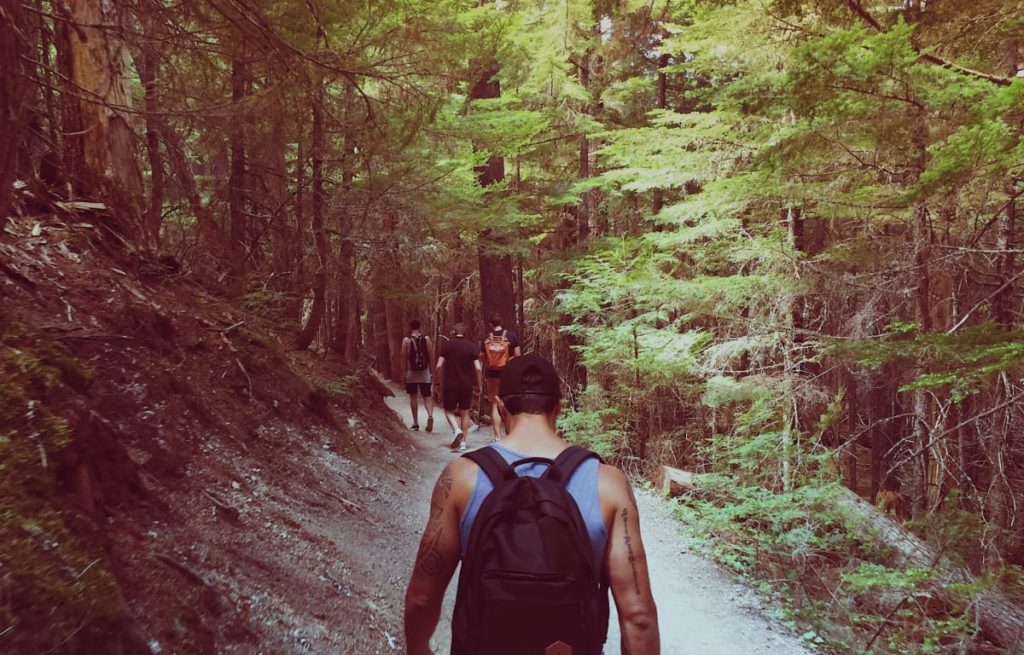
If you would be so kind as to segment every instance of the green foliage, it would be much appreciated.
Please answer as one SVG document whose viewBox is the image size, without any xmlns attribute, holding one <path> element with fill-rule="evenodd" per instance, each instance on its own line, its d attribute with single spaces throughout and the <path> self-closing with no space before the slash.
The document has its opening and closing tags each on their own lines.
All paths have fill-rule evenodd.
<svg viewBox="0 0 1024 655">
<path fill-rule="evenodd" d="M 621 424 L 621 411 L 610 405 L 601 391 L 593 387 L 583 393 L 578 400 L 578 408 L 574 411 L 568 412 L 559 420 L 559 429 L 566 440 L 593 450 L 605 458 L 611 458 L 620 448 L 625 434 Z"/>
<path fill-rule="evenodd" d="M 328 392 L 344 396 L 349 395 L 352 391 L 360 386 L 362 377 L 359 373 L 354 373 L 330 382 L 325 385 Z"/>
<path fill-rule="evenodd" d="M 1024 345 L 1020 332 L 1010 332 L 999 326 L 989 322 L 971 326 L 952 334 L 924 333 L 914 324 L 897 322 L 891 325 L 888 333 L 876 339 L 850 343 L 833 342 L 830 352 L 841 357 L 849 357 L 861 365 L 875 367 L 887 362 L 910 361 L 926 364 L 931 370 L 918 376 L 900 388 L 905 391 L 948 388 L 955 400 L 959 401 L 991 385 L 996 375 L 1024 364 Z"/>
<path fill-rule="evenodd" d="M 89 374 L 61 343 L 27 335 L 25 327 L 0 318 L 0 476 L 3 480 L 0 507 L 0 587 L 15 602 L 0 603 L 0 622 L 5 628 L 5 642 L 19 644 L 28 652 L 78 653 L 88 643 L 103 643 L 121 616 L 119 593 L 115 582 L 103 561 L 103 553 L 89 527 L 66 506 L 55 470 L 71 440 L 68 422 L 52 410 L 57 400 L 73 389 L 83 390 L 89 381 Z"/>
</svg>

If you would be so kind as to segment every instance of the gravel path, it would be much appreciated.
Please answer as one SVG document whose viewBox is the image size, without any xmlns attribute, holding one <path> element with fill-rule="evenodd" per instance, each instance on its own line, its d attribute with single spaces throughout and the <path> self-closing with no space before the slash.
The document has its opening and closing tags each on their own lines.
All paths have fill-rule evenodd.
<svg viewBox="0 0 1024 655">
<path fill-rule="evenodd" d="M 663 653 L 670 655 L 806 655 L 812 653 L 781 625 L 767 617 L 760 601 L 753 591 L 737 582 L 711 562 L 688 551 L 686 540 L 680 533 L 678 521 L 673 517 L 670 503 L 649 493 L 637 492 L 642 533 L 648 557 L 655 599 L 658 606 Z M 415 483 L 409 485 L 410 518 L 415 522 L 415 530 L 421 530 L 426 518 L 430 489 L 440 470 L 454 455 L 445 448 L 452 434 L 439 409 L 435 411 L 435 429 L 433 433 L 409 432 L 421 453 L 422 468 Z M 451 609 L 453 604 L 455 583 L 454 577 L 447 594 L 441 622 L 433 641 L 437 655 L 448 653 Z M 400 392 L 387 402 L 408 426 L 411 417 L 406 394 Z M 613 613 L 605 655 L 620 655 L 618 626 L 612 602 Z M 484 445 L 492 439 L 488 428 L 471 430 L 468 444 L 472 448 Z"/>
<path fill-rule="evenodd" d="M 686 540 L 680 533 L 678 521 L 673 517 L 670 503 L 649 493 L 637 492 L 642 532 L 654 594 L 658 609 L 663 653 L 667 655 L 808 655 L 812 652 L 782 626 L 766 616 L 760 600 L 753 591 L 739 583 L 709 560 L 688 551 Z M 613 613 L 605 655 L 620 655 L 618 626 L 612 603 Z"/>
</svg>

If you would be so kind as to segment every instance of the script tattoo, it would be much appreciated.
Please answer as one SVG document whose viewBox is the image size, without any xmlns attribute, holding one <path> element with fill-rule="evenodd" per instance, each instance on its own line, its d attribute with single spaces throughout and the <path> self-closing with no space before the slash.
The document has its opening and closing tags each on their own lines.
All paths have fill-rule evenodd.
<svg viewBox="0 0 1024 655">
<path fill-rule="evenodd" d="M 442 574 L 444 561 L 439 545 L 442 531 L 441 517 L 452 486 L 453 478 L 446 470 L 436 484 L 432 494 L 428 523 L 419 547 L 414 570 L 414 575 L 429 577 L 435 577 Z"/>
<path fill-rule="evenodd" d="M 627 548 L 628 558 L 631 567 L 636 595 L 641 594 L 637 571 L 635 562 L 636 558 L 632 546 L 632 538 L 629 533 L 628 522 L 628 508 L 623 508 L 621 514 L 625 533 L 624 540 Z"/>
</svg>

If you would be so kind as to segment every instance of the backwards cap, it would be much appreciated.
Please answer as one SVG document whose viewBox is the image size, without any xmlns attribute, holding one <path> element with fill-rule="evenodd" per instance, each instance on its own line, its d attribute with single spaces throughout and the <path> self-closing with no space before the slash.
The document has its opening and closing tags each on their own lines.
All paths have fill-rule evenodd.
<svg viewBox="0 0 1024 655">
<path fill-rule="evenodd" d="M 528 354 L 511 359 L 503 369 L 500 377 L 498 395 L 502 397 L 521 394 L 534 395 L 543 395 L 561 397 L 561 388 L 559 375 L 549 361 L 534 354 Z"/>
</svg>

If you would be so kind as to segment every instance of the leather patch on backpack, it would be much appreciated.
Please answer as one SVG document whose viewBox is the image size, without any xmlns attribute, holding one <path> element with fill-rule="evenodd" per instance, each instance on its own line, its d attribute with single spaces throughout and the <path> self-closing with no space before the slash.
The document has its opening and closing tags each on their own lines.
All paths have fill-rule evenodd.
<svg viewBox="0 0 1024 655">
<path fill-rule="evenodd" d="M 545 648 L 544 655 L 572 655 L 573 650 L 571 646 L 561 641 L 557 641 Z"/>
</svg>

